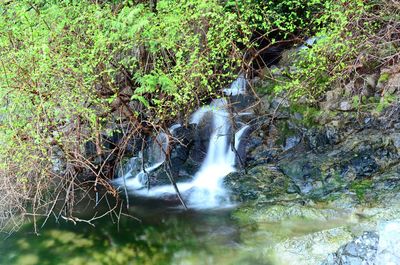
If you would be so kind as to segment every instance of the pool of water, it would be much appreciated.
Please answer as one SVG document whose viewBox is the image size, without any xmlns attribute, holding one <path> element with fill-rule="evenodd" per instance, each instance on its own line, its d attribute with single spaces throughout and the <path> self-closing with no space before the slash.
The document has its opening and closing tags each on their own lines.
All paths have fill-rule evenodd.
<svg viewBox="0 0 400 265">
<path fill-rule="evenodd" d="M 288 222 L 244 222 L 235 214 L 236 208 L 201 211 L 183 210 L 180 206 L 166 204 L 159 201 L 135 201 L 125 214 L 121 214 L 117 211 L 89 224 L 85 222 L 68 222 L 62 219 L 50 218 L 44 227 L 39 230 L 39 235 L 33 234 L 33 223 L 28 223 L 19 231 L 0 241 L 0 264 L 40 265 L 69 264 L 73 265 L 86 264 L 90 265 L 103 264 L 133 264 L 152 265 L 175 264 L 195 265 L 220 264 L 238 264 L 242 265 L 273 264 L 270 258 L 270 249 L 279 241 L 296 236 L 306 234 L 337 225 L 331 222 L 309 222 L 301 219 Z M 82 208 L 80 219 L 89 219 L 98 208 L 87 205 Z M 38 224 L 45 220 L 41 219 Z"/>
</svg>

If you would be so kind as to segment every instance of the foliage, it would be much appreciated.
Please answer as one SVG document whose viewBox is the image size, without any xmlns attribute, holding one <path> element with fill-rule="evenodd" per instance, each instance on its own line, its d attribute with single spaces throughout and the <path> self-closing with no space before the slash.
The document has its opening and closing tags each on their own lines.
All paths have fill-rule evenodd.
<svg viewBox="0 0 400 265">
<path fill-rule="evenodd" d="M 323 100 L 328 90 L 339 88 L 343 88 L 347 85 L 358 80 L 366 80 L 366 75 L 379 73 L 381 68 L 395 64 L 399 59 L 398 47 L 399 43 L 396 33 L 399 26 L 398 20 L 399 8 L 390 1 L 332 1 L 323 3 L 324 10 L 318 18 L 319 23 L 314 23 L 318 27 L 313 27 L 314 35 L 314 44 L 300 47 L 287 51 L 289 63 L 274 87 L 276 93 L 286 93 L 291 99 L 316 104 Z M 350 90 L 346 90 L 346 95 L 357 109 L 363 107 L 368 100 L 359 87 L 355 86 Z M 382 74 L 377 82 L 385 82 L 389 77 L 386 72 Z M 387 100 L 382 99 L 377 105 L 377 110 L 387 105 Z"/>
<path fill-rule="evenodd" d="M 316 0 L 308 1 L 306 0 L 266 1 L 246 0 L 244 1 L 227 1 L 225 5 L 227 9 L 232 10 L 238 13 L 241 20 L 245 21 L 252 31 L 257 30 L 267 33 L 265 37 L 274 38 L 278 37 L 286 39 L 289 36 L 293 36 L 300 33 L 307 35 L 318 29 L 323 24 L 327 21 L 319 16 L 326 13 L 326 6 L 331 4 L 335 1 L 325 0 Z M 274 32 L 278 33 L 271 35 L 267 34 Z"/>
<path fill-rule="evenodd" d="M 292 54 L 292 62 L 291 69 L 287 69 L 284 75 L 288 78 L 275 87 L 275 92 L 289 91 L 291 98 L 296 99 L 304 97 L 314 103 L 322 98 L 326 90 L 330 89 L 332 85 L 341 80 L 345 80 L 349 76 L 347 70 L 360 51 L 359 43 L 365 40 L 366 36 L 354 34 L 353 30 L 350 29 L 360 18 L 365 11 L 363 1 L 334 1 L 323 4 L 326 12 L 319 17 L 316 24 L 321 26 L 316 31 L 313 44 L 299 49 L 295 58 Z"/>
</svg>

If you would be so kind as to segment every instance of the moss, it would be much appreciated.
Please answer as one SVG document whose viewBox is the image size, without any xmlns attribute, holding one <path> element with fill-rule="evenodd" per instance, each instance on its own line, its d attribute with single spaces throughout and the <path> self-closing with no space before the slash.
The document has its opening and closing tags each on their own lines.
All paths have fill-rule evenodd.
<svg viewBox="0 0 400 265">
<path fill-rule="evenodd" d="M 362 181 L 358 181 L 354 182 L 351 184 L 349 189 L 354 192 L 356 193 L 357 198 L 361 201 L 363 201 L 365 198 L 366 192 L 371 189 L 373 184 L 371 180 L 360 180 Z"/>
<path fill-rule="evenodd" d="M 290 108 L 290 112 L 293 114 L 296 113 L 300 113 L 303 117 L 302 119 L 297 122 L 307 127 L 311 127 L 319 125 L 318 124 L 317 119 L 322 113 L 322 111 L 318 108 L 311 106 L 303 104 L 292 104 Z"/>
</svg>

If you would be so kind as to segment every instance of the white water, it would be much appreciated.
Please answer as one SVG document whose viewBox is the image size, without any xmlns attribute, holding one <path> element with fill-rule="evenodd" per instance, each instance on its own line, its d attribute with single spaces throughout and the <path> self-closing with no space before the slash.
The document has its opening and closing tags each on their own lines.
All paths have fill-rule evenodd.
<svg viewBox="0 0 400 265">
<path fill-rule="evenodd" d="M 199 126 L 207 119 L 212 118 L 212 131 L 206 156 L 200 168 L 191 181 L 177 183 L 178 189 L 182 195 L 188 207 L 200 209 L 222 207 L 226 207 L 231 205 L 228 192 L 223 185 L 223 181 L 224 177 L 235 170 L 236 155 L 231 145 L 231 126 L 230 117 L 226 107 L 227 104 L 225 99 L 216 99 L 208 106 L 201 107 L 193 114 L 190 122 Z M 132 170 L 126 174 L 122 178 L 118 179 L 117 185 L 126 185 L 127 189 L 138 195 L 149 197 L 162 197 L 176 194 L 175 190 L 172 185 L 165 185 L 153 187 L 148 190 L 143 184 L 143 179 L 146 174 L 142 169 L 136 176 L 132 178 Z M 235 133 L 235 139 L 234 146 L 237 151 L 243 134 L 247 130 L 248 126 L 244 126 Z M 158 168 L 165 160 L 165 155 L 150 167 L 146 168 L 146 172 L 148 173 Z M 231 87 L 235 84 L 236 93 L 240 86 L 245 88 L 245 80 L 242 82 L 244 78 L 240 76 Z M 175 124 L 169 129 L 172 132 L 181 125 Z"/>
</svg>

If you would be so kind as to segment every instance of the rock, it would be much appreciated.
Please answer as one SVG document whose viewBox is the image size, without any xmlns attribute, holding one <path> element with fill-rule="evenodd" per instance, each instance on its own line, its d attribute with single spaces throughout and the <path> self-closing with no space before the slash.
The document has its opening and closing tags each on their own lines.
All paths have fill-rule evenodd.
<svg viewBox="0 0 400 265">
<path fill-rule="evenodd" d="M 230 96 L 230 104 L 232 105 L 234 113 L 238 113 L 242 111 L 250 111 L 248 110 L 249 106 L 250 106 L 254 104 L 255 98 L 253 95 L 243 94 L 237 94 L 239 95 Z"/>
<path fill-rule="evenodd" d="M 267 198 L 276 197 L 286 193 L 289 186 L 289 180 L 280 172 L 276 168 L 264 164 L 262 165 L 253 167 L 246 173 L 234 172 L 225 177 L 224 182 L 225 185 L 231 192 L 233 199 L 239 201 L 246 201 L 258 199 L 262 200 Z"/>
<path fill-rule="evenodd" d="M 255 112 L 262 115 L 262 114 L 266 114 L 269 113 L 271 105 L 270 98 L 269 100 L 269 95 L 265 95 L 267 96 L 263 96 L 260 100 L 260 102 L 256 107 L 256 108 Z"/>
<path fill-rule="evenodd" d="M 379 76 L 377 73 L 373 73 L 375 74 L 366 75 L 365 77 L 365 81 L 368 88 L 368 89 L 373 90 L 371 91 L 373 95 L 373 91 L 374 92 L 378 82 Z"/>
<path fill-rule="evenodd" d="M 377 226 L 377 231 L 365 232 L 359 237 L 341 247 L 334 253 L 329 255 L 325 261 L 320 265 L 391 265 L 391 264 L 395 265 L 400 264 L 400 220 L 391 220 L 393 221 L 380 222 Z"/>
<path fill-rule="evenodd" d="M 193 141 L 193 127 L 190 126 L 188 127 L 181 126 L 177 128 L 172 132 L 173 142 L 171 147 L 170 156 L 171 168 L 175 175 L 179 174 L 178 172 L 183 168 L 189 157 L 191 145 Z M 190 173 L 193 170 L 189 170 Z"/>
<path fill-rule="evenodd" d="M 313 150 L 319 149 L 325 147 L 329 142 L 329 138 L 327 137 L 336 137 L 329 134 L 331 133 L 334 134 L 333 130 L 328 133 L 320 130 L 315 129 L 311 129 L 307 131 L 304 135 L 307 144 L 310 149 Z"/>
<path fill-rule="evenodd" d="M 339 136 L 329 136 L 322 134 L 318 131 L 310 131 L 305 134 L 305 138 L 311 150 L 300 153 L 296 150 L 293 151 L 289 150 L 278 158 L 278 166 L 284 174 L 288 176 L 296 185 L 302 193 L 317 198 L 342 189 L 346 187 L 352 187 L 353 183 L 363 181 L 368 181 L 373 179 L 372 183 L 387 183 L 379 187 L 379 189 L 392 189 L 396 185 L 393 179 L 400 175 L 395 171 L 392 172 L 391 167 L 396 164 L 400 156 L 398 150 L 394 144 L 397 138 L 397 134 L 383 134 L 374 129 L 370 129 L 347 137 L 345 141 L 339 142 Z M 372 187 L 372 185 L 362 185 L 363 193 Z M 332 131 L 333 135 L 339 134 Z M 388 175 L 383 173 L 385 172 L 391 173 Z"/>
<path fill-rule="evenodd" d="M 393 142 L 394 148 L 395 146 L 400 153 L 400 133 L 393 133 L 391 136 Z"/>
<path fill-rule="evenodd" d="M 334 126 L 327 125 L 325 129 L 325 135 L 327 140 L 329 144 L 333 145 L 338 144 L 341 140 L 341 136 L 339 130 Z"/>
<path fill-rule="evenodd" d="M 396 74 L 391 75 L 388 80 L 387 84 L 385 88 L 385 94 L 389 94 L 389 95 L 397 93 L 395 92 L 400 92 L 400 73 L 396 73 Z"/>
<path fill-rule="evenodd" d="M 301 139 L 299 136 L 292 136 L 287 138 L 286 137 L 286 141 L 284 147 L 283 145 L 283 150 L 287 151 L 288 150 L 294 148 L 296 145 L 300 143 Z"/>
<path fill-rule="evenodd" d="M 339 105 L 338 110 L 343 111 L 349 111 L 353 110 L 353 108 L 352 104 L 348 101 L 343 101 L 339 103 Z"/>
<path fill-rule="evenodd" d="M 52 169 L 53 173 L 54 173 L 61 176 L 65 175 L 67 167 L 67 164 L 65 154 L 60 147 L 56 146 L 53 146 L 51 150 L 50 160 L 51 160 L 52 165 Z"/>
<path fill-rule="evenodd" d="M 337 88 L 333 90 L 331 90 L 326 92 L 326 101 L 329 102 L 334 102 L 340 99 L 341 96 L 343 92 L 341 88 Z"/>
<path fill-rule="evenodd" d="M 365 232 L 363 235 L 357 238 L 343 246 L 335 253 L 328 256 L 328 258 L 320 265 L 375 265 L 376 255 L 378 244 L 379 237 L 377 233 L 373 232 Z"/>
<path fill-rule="evenodd" d="M 378 249 L 377 247 L 376 265 L 395 265 L 400 264 L 400 220 L 395 221 L 383 222 L 378 225 L 379 240 Z"/>
<path fill-rule="evenodd" d="M 343 218 L 344 214 L 342 212 L 332 208 L 326 208 L 302 205 L 295 201 L 272 205 L 263 205 L 263 207 L 253 208 L 253 209 L 249 207 L 238 210 L 234 215 L 242 219 L 242 221 L 263 223 L 282 222 L 287 222 L 291 220 L 295 220 L 297 221 L 301 220 L 305 222 L 307 221 L 314 222 L 325 222 L 329 221 L 333 223 L 335 219 L 336 220 Z"/>
<path fill-rule="evenodd" d="M 321 177 L 321 170 L 318 164 L 322 163 L 318 160 L 317 162 L 318 158 L 312 155 L 309 155 L 303 158 L 299 157 L 295 159 L 289 158 L 280 161 L 279 166 L 283 173 L 289 177 L 299 189 L 303 194 L 309 194 L 315 192 L 316 189 L 322 188 Z"/>
<path fill-rule="evenodd" d="M 299 121 L 303 120 L 304 116 L 300 113 L 299 112 L 295 112 L 293 115 L 294 119 L 298 120 Z"/>
<path fill-rule="evenodd" d="M 352 234 L 346 229 L 342 227 L 338 227 L 298 237 L 288 240 L 276 245 L 274 248 L 274 252 L 276 261 L 274 264 L 281 265 L 293 264 L 300 265 L 311 265 L 320 264 L 326 257 L 330 253 L 338 248 L 342 244 L 351 240 Z"/>
<path fill-rule="evenodd" d="M 288 100 L 284 98 L 280 97 L 275 97 L 274 99 L 273 97 L 271 104 L 272 108 L 276 109 L 276 108 L 280 107 L 278 108 L 288 108 L 290 105 Z"/>
<path fill-rule="evenodd" d="M 203 119 L 201 121 L 196 127 L 193 134 L 193 146 L 190 151 L 190 156 L 189 154 L 190 159 L 199 164 L 201 164 L 205 157 L 209 146 L 210 137 L 212 133 L 213 124 L 212 113 L 207 113 Z"/>
</svg>

